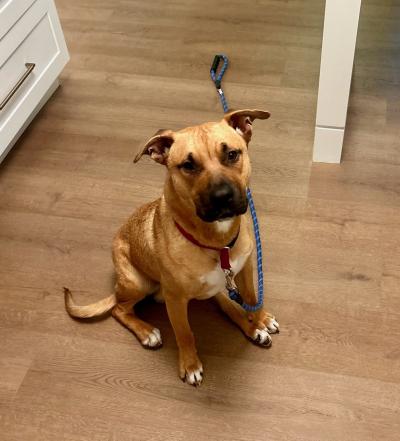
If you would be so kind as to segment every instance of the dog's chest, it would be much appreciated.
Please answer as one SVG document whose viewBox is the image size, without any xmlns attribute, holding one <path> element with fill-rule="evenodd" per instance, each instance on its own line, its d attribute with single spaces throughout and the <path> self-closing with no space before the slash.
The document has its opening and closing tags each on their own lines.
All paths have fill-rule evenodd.
<svg viewBox="0 0 400 441">
<path fill-rule="evenodd" d="M 224 291 L 226 282 L 225 275 L 221 267 L 220 263 L 218 263 L 213 270 L 207 272 L 201 275 L 199 279 L 201 283 L 203 288 L 197 297 L 199 299 L 205 299 L 213 296 L 220 292 Z M 250 252 L 234 257 L 230 262 L 232 270 L 235 275 L 239 273 L 243 267 L 246 261 L 249 256 Z"/>
</svg>

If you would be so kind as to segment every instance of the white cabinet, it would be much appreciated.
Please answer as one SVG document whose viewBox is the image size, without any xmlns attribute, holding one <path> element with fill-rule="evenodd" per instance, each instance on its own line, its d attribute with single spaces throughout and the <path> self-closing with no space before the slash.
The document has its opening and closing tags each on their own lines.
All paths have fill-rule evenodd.
<svg viewBox="0 0 400 441">
<path fill-rule="evenodd" d="M 29 123 L 58 86 L 58 77 L 69 58 L 68 52 L 53 0 L 0 0 L 0 162 L 4 157 Z"/>
</svg>

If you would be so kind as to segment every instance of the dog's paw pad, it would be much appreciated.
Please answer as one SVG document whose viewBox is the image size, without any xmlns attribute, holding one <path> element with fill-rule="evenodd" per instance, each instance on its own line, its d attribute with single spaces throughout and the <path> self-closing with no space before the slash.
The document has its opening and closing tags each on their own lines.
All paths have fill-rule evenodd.
<svg viewBox="0 0 400 441">
<path fill-rule="evenodd" d="M 253 341 L 257 344 L 266 347 L 270 347 L 272 343 L 272 339 L 267 330 L 268 329 L 256 329 L 252 337 Z"/>
<path fill-rule="evenodd" d="M 273 334 L 275 333 L 279 333 L 279 323 L 272 317 L 267 321 L 266 325 L 269 333 Z"/>
<path fill-rule="evenodd" d="M 153 328 L 153 330 L 149 333 L 148 337 L 143 340 L 142 343 L 143 346 L 151 348 L 156 348 L 161 346 L 162 344 L 161 334 L 158 328 Z"/>
</svg>

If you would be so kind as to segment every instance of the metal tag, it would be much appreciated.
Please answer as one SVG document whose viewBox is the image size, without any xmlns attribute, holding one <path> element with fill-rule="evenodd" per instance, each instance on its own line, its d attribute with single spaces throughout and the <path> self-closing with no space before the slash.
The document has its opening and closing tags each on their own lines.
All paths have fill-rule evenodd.
<svg viewBox="0 0 400 441">
<path fill-rule="evenodd" d="M 224 270 L 226 283 L 225 285 L 227 290 L 229 291 L 233 290 L 237 290 L 237 287 L 234 280 L 234 274 L 232 270 L 233 269 L 226 269 Z"/>
</svg>

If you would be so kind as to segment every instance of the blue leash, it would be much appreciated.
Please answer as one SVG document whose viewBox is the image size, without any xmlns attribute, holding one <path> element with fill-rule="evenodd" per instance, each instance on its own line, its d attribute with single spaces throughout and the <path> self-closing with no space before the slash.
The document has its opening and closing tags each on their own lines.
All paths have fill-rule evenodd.
<svg viewBox="0 0 400 441">
<path fill-rule="evenodd" d="M 229 290 L 228 292 L 230 299 L 240 304 L 247 312 L 255 312 L 263 306 L 264 289 L 263 276 L 262 253 L 262 249 L 257 216 L 255 207 L 250 188 L 246 188 L 246 192 L 252 219 L 256 246 L 257 262 L 258 284 L 258 301 L 256 305 L 249 305 L 243 302 L 238 290 Z M 210 71 L 211 78 L 215 85 L 220 98 L 224 113 L 228 113 L 228 105 L 221 84 L 223 76 L 228 66 L 228 57 L 223 54 L 215 55 Z M 218 74 L 217 73 L 218 67 L 221 60 L 223 60 L 223 64 Z"/>
<path fill-rule="evenodd" d="M 215 85 L 219 94 L 224 113 L 228 113 L 228 105 L 224 93 L 222 89 L 221 82 L 224 74 L 228 66 L 228 59 L 226 55 L 221 54 L 215 56 L 210 72 L 211 78 Z M 224 62 L 218 74 L 217 73 L 218 66 L 221 58 Z"/>
</svg>

